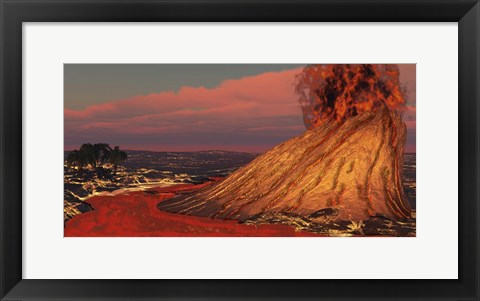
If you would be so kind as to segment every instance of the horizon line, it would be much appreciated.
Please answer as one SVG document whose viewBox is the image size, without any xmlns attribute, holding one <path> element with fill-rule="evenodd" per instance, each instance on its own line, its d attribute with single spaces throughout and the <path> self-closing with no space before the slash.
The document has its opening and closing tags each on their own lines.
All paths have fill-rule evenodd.
<svg viewBox="0 0 480 301">
<path fill-rule="evenodd" d="M 228 152 L 244 153 L 255 154 L 259 154 L 264 153 L 270 151 L 268 150 L 263 152 L 259 152 L 239 151 L 226 150 L 216 149 L 194 150 L 188 151 L 175 151 L 161 150 L 163 151 L 156 150 L 152 150 L 140 149 L 142 150 L 136 149 L 123 149 L 123 151 L 130 151 L 157 152 L 162 153 L 160 152 L 178 153 L 182 153 L 186 152 L 190 153 L 199 152 L 211 152 L 215 151 Z M 405 151 L 404 154 L 416 154 L 416 150 L 415 152 L 409 152 Z M 74 149 L 68 150 L 64 149 L 64 153 L 66 151 L 72 151 L 76 149 Z"/>
</svg>

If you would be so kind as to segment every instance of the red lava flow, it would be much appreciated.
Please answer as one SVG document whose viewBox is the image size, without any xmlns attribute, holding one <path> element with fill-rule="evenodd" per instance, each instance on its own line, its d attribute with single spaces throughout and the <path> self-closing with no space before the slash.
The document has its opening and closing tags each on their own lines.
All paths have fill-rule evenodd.
<svg viewBox="0 0 480 301">
<path fill-rule="evenodd" d="M 151 189 L 147 191 L 129 192 L 114 196 L 95 196 L 86 201 L 95 209 L 76 216 L 67 222 L 64 231 L 64 237 L 253 237 L 281 237 L 304 236 L 319 236 L 314 233 L 298 231 L 291 227 L 284 225 L 244 225 L 232 220 L 224 220 L 192 216 L 168 213 L 159 210 L 156 205 L 160 202 L 172 197 L 177 193 L 197 190 L 213 183 L 209 182 L 199 185 L 185 184 Z"/>
</svg>

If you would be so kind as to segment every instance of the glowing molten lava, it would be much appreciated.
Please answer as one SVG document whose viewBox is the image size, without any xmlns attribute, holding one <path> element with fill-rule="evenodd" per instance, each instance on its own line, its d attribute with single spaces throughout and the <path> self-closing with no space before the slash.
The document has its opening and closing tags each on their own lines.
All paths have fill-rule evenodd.
<svg viewBox="0 0 480 301">
<path fill-rule="evenodd" d="M 298 95 L 303 112 L 306 128 L 312 128 L 320 125 L 330 120 L 335 120 L 342 123 L 347 119 L 368 111 L 372 111 L 384 106 L 396 111 L 403 111 L 406 102 L 403 91 L 400 86 L 398 65 L 362 64 L 335 64 L 333 65 L 309 65 L 296 77 L 295 90 Z"/>
</svg>

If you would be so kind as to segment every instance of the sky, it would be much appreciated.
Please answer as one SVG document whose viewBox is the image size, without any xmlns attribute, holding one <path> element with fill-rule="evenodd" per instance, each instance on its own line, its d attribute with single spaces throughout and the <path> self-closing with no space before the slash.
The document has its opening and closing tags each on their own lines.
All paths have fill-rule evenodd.
<svg viewBox="0 0 480 301">
<path fill-rule="evenodd" d="M 102 142 L 117 145 L 126 150 L 177 151 L 222 150 L 254 152 L 263 152 L 286 140 L 305 132 L 301 109 L 293 90 L 294 76 L 300 72 L 303 65 L 277 64 L 64 64 L 64 80 L 65 150 L 74 149 L 87 142 L 95 143 Z M 407 152 L 415 152 L 415 118 L 416 94 L 415 65 L 400 65 L 400 81 L 407 91 L 408 109 L 403 118 L 407 125 Z"/>
</svg>

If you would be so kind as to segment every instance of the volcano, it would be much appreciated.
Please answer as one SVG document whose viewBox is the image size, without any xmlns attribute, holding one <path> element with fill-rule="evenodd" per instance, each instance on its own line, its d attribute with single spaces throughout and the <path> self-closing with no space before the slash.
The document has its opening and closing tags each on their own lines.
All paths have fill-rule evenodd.
<svg viewBox="0 0 480 301">
<path fill-rule="evenodd" d="M 256 216 L 268 213 L 284 213 L 302 216 L 313 216 L 320 213 L 328 216 L 331 221 L 363 221 L 375 216 L 382 216 L 397 221 L 409 218 L 412 210 L 404 195 L 402 181 L 403 152 L 406 140 L 406 127 L 398 113 L 385 106 L 361 113 L 342 122 L 332 120 L 307 130 L 304 134 L 286 141 L 260 156 L 222 181 L 189 194 L 178 195 L 157 205 L 160 210 L 174 213 L 206 217 L 244 221 Z"/>
</svg>

